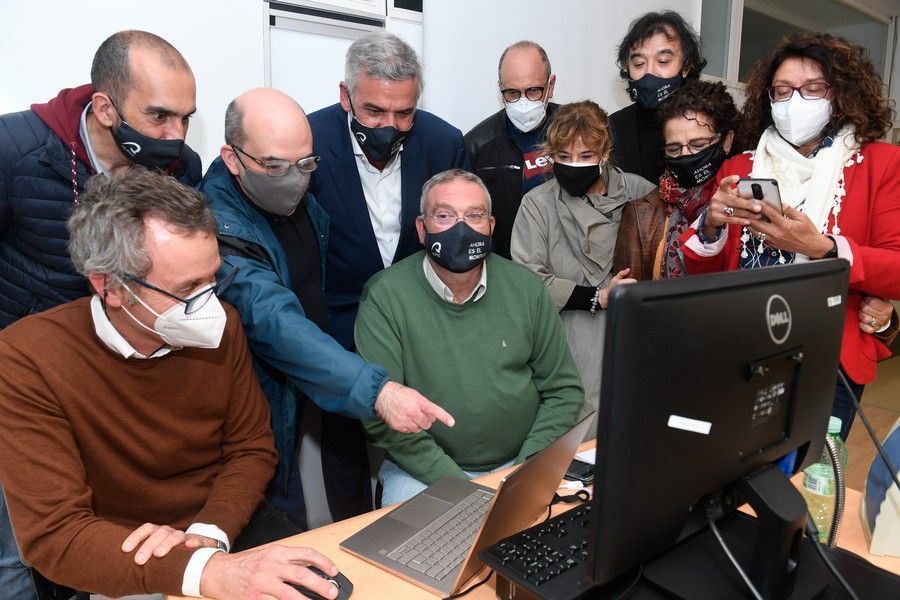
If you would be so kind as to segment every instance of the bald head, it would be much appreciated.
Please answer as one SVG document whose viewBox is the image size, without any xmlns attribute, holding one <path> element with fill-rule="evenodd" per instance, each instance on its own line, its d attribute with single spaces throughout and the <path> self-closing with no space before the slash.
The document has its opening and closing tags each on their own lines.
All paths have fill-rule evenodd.
<svg viewBox="0 0 900 600">
<path fill-rule="evenodd" d="M 543 71 L 543 77 L 545 81 L 551 76 L 551 67 L 549 59 L 545 51 L 539 44 L 526 40 L 515 43 L 505 49 L 501 55 L 498 67 L 498 79 L 504 82 L 504 66 L 507 71 L 512 70 L 518 73 L 525 69 L 536 72 Z"/>
<path fill-rule="evenodd" d="M 124 103 L 130 91 L 142 83 L 139 79 L 148 77 L 148 65 L 162 70 L 186 72 L 192 75 L 191 69 L 181 53 L 167 41 L 152 33 L 136 30 L 128 30 L 115 33 L 104 41 L 94 55 L 91 70 L 91 82 L 95 90 L 109 94 L 116 103 Z"/>
<path fill-rule="evenodd" d="M 238 172 L 238 163 L 232 147 L 236 147 L 261 160 L 281 159 L 295 162 L 312 154 L 312 134 L 306 115 L 298 103 L 285 93 L 269 88 L 258 88 L 243 93 L 227 106 L 225 121 L 225 144 L 221 154 L 234 172 Z"/>
<path fill-rule="evenodd" d="M 311 131 L 305 113 L 297 102 L 285 93 L 269 88 L 256 88 L 240 95 L 227 106 L 225 122 L 225 144 L 242 146 L 252 144 L 257 140 L 269 138 L 298 138 L 303 137 L 311 140 Z"/>
</svg>

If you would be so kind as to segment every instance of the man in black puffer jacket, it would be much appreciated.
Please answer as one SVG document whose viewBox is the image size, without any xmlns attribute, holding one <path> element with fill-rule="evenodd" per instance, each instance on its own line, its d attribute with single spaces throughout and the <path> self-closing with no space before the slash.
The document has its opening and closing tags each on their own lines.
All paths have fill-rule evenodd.
<svg viewBox="0 0 900 600">
<path fill-rule="evenodd" d="M 171 174 L 184 184 L 195 186 L 203 174 L 199 156 L 183 143 L 191 116 L 195 110 L 195 81 L 191 70 L 181 53 L 160 37 L 141 31 L 120 31 L 106 40 L 94 55 L 90 84 L 62 91 L 46 104 L 33 104 L 30 110 L 0 116 L 0 329 L 25 316 L 88 295 L 86 280 L 74 270 L 67 249 L 69 236 L 65 223 L 87 180 L 95 174 L 113 175 L 137 164 Z M 20 562 L 1 488 L 0 493 L 0 596 L 25 600 L 36 598 L 29 572 Z"/>
<path fill-rule="evenodd" d="M 75 271 L 68 256 L 66 220 L 88 178 L 96 173 L 115 174 L 136 164 L 165 171 L 187 185 L 197 185 L 202 174 L 199 156 L 184 144 L 189 118 L 195 110 L 195 84 L 193 74 L 183 56 L 165 40 L 147 32 L 125 31 L 113 35 L 100 46 L 93 60 L 90 84 L 63 90 L 47 104 L 33 104 L 31 110 L 0 116 L 0 329 L 28 314 L 38 312 L 88 294 L 86 283 Z"/>
</svg>

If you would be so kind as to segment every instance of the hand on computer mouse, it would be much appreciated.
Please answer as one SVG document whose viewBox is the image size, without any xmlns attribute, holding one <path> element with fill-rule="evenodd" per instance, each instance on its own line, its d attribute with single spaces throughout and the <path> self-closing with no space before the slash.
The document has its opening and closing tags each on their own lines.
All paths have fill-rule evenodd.
<svg viewBox="0 0 900 600">
<path fill-rule="evenodd" d="M 338 590 L 337 600 L 347 600 L 351 596 L 353 589 L 353 585 L 345 576 L 340 573 L 334 576 L 327 575 L 315 566 L 309 566 L 308 569 L 317 575 L 325 579 L 335 586 Z M 311 600 L 329 600 L 329 599 L 309 590 L 303 586 L 289 582 L 286 582 Z"/>
</svg>

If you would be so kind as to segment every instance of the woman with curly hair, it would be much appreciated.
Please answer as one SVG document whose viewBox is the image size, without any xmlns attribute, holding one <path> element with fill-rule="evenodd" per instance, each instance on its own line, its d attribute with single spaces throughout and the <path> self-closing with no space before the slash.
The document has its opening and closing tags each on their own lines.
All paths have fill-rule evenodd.
<svg viewBox="0 0 900 600">
<path fill-rule="evenodd" d="M 690 273 L 754 268 L 833 257 L 845 258 L 850 264 L 850 288 L 845 317 L 840 364 L 859 397 L 865 384 L 875 379 L 876 361 L 890 354 L 882 339 L 897 327 L 896 313 L 886 318 L 882 298 L 900 299 L 900 148 L 877 141 L 891 128 L 893 112 L 881 81 L 864 49 L 827 33 L 805 33 L 788 36 L 755 66 L 748 81 L 741 133 L 744 140 L 757 140 L 754 152 L 742 154 L 725 162 L 719 173 L 720 183 L 707 209 L 681 238 L 685 269 Z M 777 179 L 784 214 L 764 202 L 740 196 L 734 188 L 739 178 L 746 177 Z M 856 412 L 843 386 L 838 383 L 832 413 L 842 419 L 845 439 Z"/>
<path fill-rule="evenodd" d="M 659 181 L 659 195 L 630 202 L 623 209 L 614 258 L 613 272 L 630 267 L 630 276 L 638 280 L 679 278 L 685 275 L 679 251 L 679 238 L 707 205 L 717 187 L 714 177 L 731 150 L 738 113 L 732 98 L 723 83 L 691 80 L 661 104 L 657 111 L 664 139 L 665 169 Z"/>
</svg>

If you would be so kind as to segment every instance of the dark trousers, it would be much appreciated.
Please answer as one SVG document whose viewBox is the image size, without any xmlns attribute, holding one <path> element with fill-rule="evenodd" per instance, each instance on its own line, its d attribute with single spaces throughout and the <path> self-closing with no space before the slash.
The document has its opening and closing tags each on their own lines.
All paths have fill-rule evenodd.
<svg viewBox="0 0 900 600">
<path fill-rule="evenodd" d="M 364 431 L 361 421 L 322 411 L 321 416 L 321 461 L 326 498 L 331 515 L 335 521 L 341 520 L 371 511 L 373 507 L 370 476 Z M 289 472 L 286 489 L 277 488 L 272 483 L 267 496 L 274 506 L 284 511 L 295 524 L 304 529 L 308 528 L 307 516 L 297 457 L 301 441 L 298 434 Z"/>
<path fill-rule="evenodd" d="M 842 424 L 840 436 L 845 442 L 847 438 L 857 411 L 848 391 L 839 377 L 836 384 L 832 410 L 832 416 L 838 417 L 842 420 Z M 861 402 L 862 395 L 865 388 L 864 384 L 858 384 L 853 381 L 844 373 L 853 393 L 856 397 L 858 402 Z"/>
</svg>

